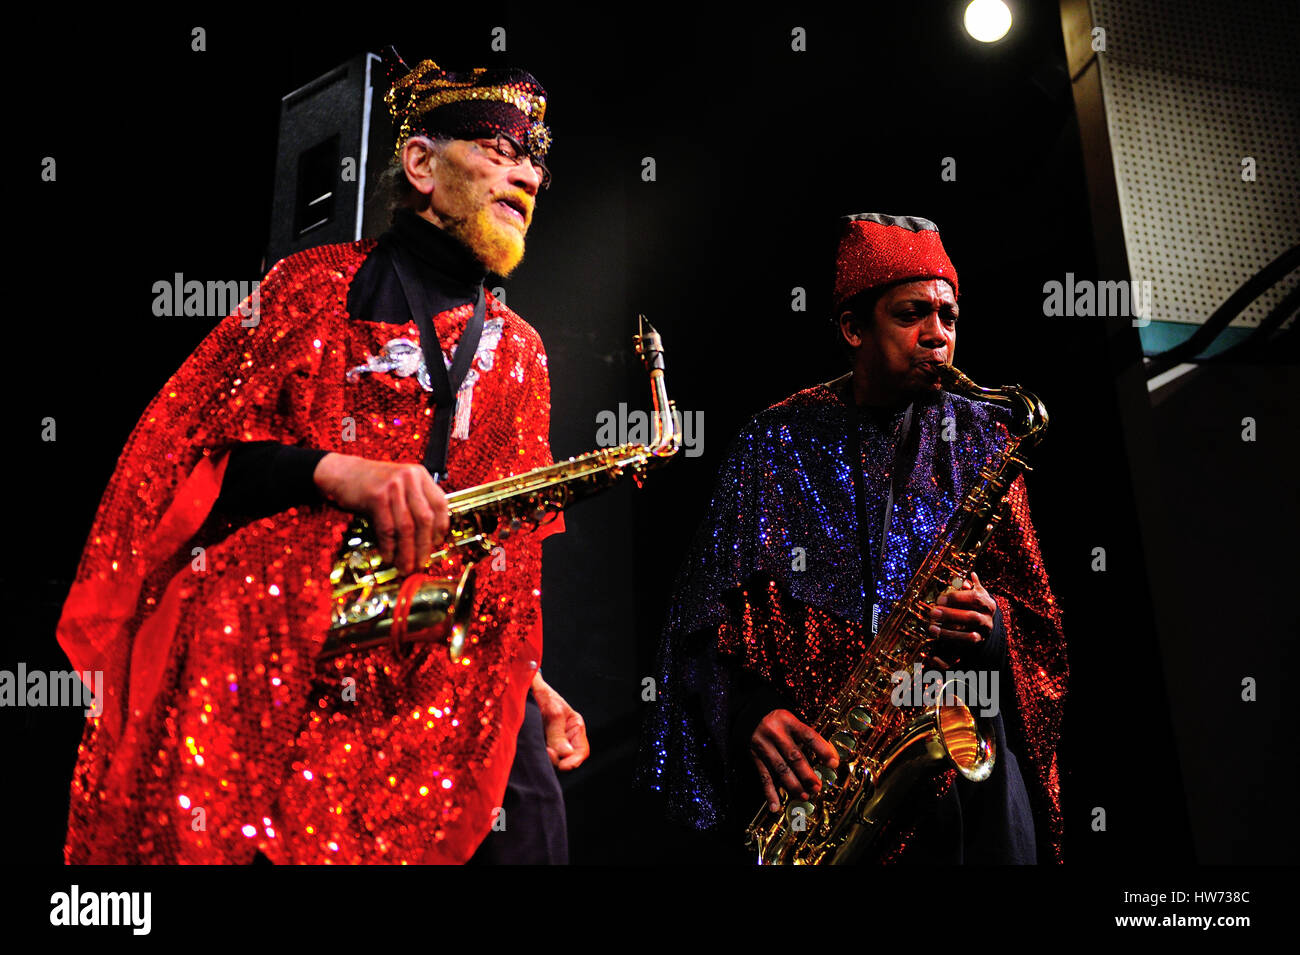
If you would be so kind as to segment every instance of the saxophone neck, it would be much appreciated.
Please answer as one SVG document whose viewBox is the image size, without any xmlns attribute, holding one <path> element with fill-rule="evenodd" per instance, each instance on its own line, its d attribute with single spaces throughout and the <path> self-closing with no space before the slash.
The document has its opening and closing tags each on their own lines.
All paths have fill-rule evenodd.
<svg viewBox="0 0 1300 955">
<path fill-rule="evenodd" d="M 648 372 L 660 371 L 664 370 L 663 348 L 661 336 L 643 314 L 638 314 L 638 331 L 634 338 L 635 348 Z"/>
<path fill-rule="evenodd" d="M 637 352 L 649 373 L 654 411 L 652 439 L 648 445 L 630 444 L 604 448 L 485 484 L 447 494 L 447 499 L 453 521 L 483 532 L 488 515 L 518 523 L 539 524 L 548 512 L 556 512 L 615 483 L 627 472 L 639 483 L 645 471 L 672 457 L 680 449 L 682 438 L 675 407 L 667 394 L 664 373 L 663 345 L 659 334 L 644 316 L 639 316 L 639 328 L 634 340 Z"/>
<path fill-rule="evenodd" d="M 668 398 L 664 375 L 664 351 L 661 338 L 657 331 L 643 315 L 638 315 L 638 331 L 634 339 L 636 350 L 650 376 L 652 402 L 654 410 L 653 437 L 647 450 L 657 457 L 670 457 L 680 449 L 682 437 L 674 402 Z"/>
<path fill-rule="evenodd" d="M 1048 416 L 1046 407 L 1036 395 L 1016 385 L 993 387 L 980 386 L 952 364 L 945 364 L 937 366 L 937 372 L 944 389 L 974 399 L 1007 406 L 1012 412 L 1012 429 L 1018 438 L 1025 439 L 1032 445 L 1040 439 L 1048 424 Z"/>
</svg>

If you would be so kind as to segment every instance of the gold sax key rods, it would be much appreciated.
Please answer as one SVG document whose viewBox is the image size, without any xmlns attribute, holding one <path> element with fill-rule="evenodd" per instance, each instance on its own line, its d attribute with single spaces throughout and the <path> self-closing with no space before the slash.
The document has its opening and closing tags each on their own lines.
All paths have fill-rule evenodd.
<svg viewBox="0 0 1300 955">
<path fill-rule="evenodd" d="M 608 489 L 630 473 L 639 484 L 647 472 L 675 456 L 682 444 L 664 378 L 664 353 L 661 336 L 641 315 L 634 345 L 649 374 L 654 412 L 652 440 L 647 444 L 632 443 L 603 449 L 446 495 L 451 520 L 447 541 L 418 572 L 404 577 L 380 556 L 369 521 L 360 515 L 352 521 L 330 577 L 334 602 L 331 629 L 317 660 L 326 661 L 341 655 L 387 645 L 399 650 L 416 643 L 446 640 L 452 661 L 465 662 L 474 598 L 473 567 L 504 542 L 544 524 L 572 504 Z"/>
</svg>

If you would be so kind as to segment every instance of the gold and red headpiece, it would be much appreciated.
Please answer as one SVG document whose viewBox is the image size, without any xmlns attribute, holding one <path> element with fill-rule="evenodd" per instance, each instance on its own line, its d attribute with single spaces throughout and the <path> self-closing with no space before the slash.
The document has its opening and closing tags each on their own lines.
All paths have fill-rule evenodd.
<svg viewBox="0 0 1300 955">
<path fill-rule="evenodd" d="M 503 134 L 508 136 L 538 161 L 543 160 L 551 144 L 551 132 L 543 123 L 546 106 L 546 91 L 532 75 L 522 70 L 476 68 L 469 72 L 454 72 L 442 69 L 432 60 L 424 60 L 410 68 L 391 46 L 385 52 L 383 59 L 391 86 L 385 98 L 397 129 L 395 150 L 399 154 L 408 137 L 419 134 L 464 139 Z"/>
</svg>

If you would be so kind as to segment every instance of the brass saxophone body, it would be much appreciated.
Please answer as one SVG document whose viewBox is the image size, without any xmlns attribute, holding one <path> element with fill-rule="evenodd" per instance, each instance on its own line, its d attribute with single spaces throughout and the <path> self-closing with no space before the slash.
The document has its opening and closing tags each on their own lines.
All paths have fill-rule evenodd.
<svg viewBox="0 0 1300 955">
<path fill-rule="evenodd" d="M 462 662 L 470 641 L 469 620 L 473 608 L 473 566 L 510 538 L 546 523 L 571 504 L 605 490 L 630 474 L 639 487 L 647 471 L 670 459 L 682 446 L 673 403 L 669 400 L 664 379 L 663 342 L 643 315 L 633 344 L 650 376 L 653 407 L 653 436 L 649 445 L 629 444 L 597 450 L 543 467 L 447 494 L 450 520 L 449 534 L 421 570 L 402 578 L 394 566 L 383 562 L 368 519 L 359 515 L 352 520 L 331 576 L 334 607 L 330 633 L 317 659 L 322 662 L 347 653 L 387 645 L 406 653 L 410 644 L 446 640 L 452 661 Z"/>
<path fill-rule="evenodd" d="M 807 801 L 785 793 L 780 811 L 762 807 L 746 830 L 746 840 L 757 864 L 849 864 L 863 859 L 885 823 L 901 807 L 918 784 L 949 766 L 971 781 L 983 781 L 991 774 L 996 757 L 990 722 L 975 715 L 960 696 L 961 681 L 948 681 L 929 705 L 901 706 L 894 703 L 895 674 L 908 673 L 928 654 L 934 638 L 927 632 L 931 621 L 920 605 L 933 603 L 944 590 L 959 588 L 1004 516 L 1005 495 L 1018 475 L 1030 469 L 1021 455 L 1040 441 L 1049 421 L 1046 408 L 1036 396 L 1015 386 L 983 389 L 950 364 L 938 368 L 945 389 L 1011 408 L 1010 440 L 983 469 L 914 574 L 908 586 L 845 683 L 811 726 L 838 751 L 839 766 L 814 765 L 823 787 Z"/>
</svg>

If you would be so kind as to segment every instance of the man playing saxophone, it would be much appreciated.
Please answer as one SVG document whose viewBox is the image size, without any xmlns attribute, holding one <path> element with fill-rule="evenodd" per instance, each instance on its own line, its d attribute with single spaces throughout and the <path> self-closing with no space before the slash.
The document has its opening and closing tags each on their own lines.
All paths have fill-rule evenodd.
<svg viewBox="0 0 1300 955">
<path fill-rule="evenodd" d="M 319 663 L 332 615 L 330 572 L 354 511 L 371 519 L 384 557 L 403 576 L 422 566 L 448 530 L 448 492 L 549 464 L 549 383 L 545 351 L 535 330 L 483 288 L 488 271 L 505 276 L 519 263 L 538 192 L 548 184 L 545 91 L 529 73 L 504 68 L 451 74 L 427 59 L 412 69 L 391 53 L 389 105 L 399 132 L 388 180 L 396 201 L 392 228 L 378 239 L 307 249 L 278 262 L 261 284 L 253 321 L 244 307 L 221 322 L 160 391 L 133 432 L 99 508 L 57 635 L 78 669 L 106 671 L 104 715 L 88 720 L 74 776 L 65 856 L 69 862 L 369 862 L 567 861 L 563 806 L 552 766 L 573 769 L 589 752 L 580 716 L 541 680 L 540 539 L 563 524 L 515 536 L 476 570 L 472 644 L 459 661 L 431 643 L 410 650 L 385 645 Z"/>
<path fill-rule="evenodd" d="M 802 801 L 821 792 L 826 768 L 839 767 L 839 753 L 808 724 L 844 684 L 929 549 L 1007 432 L 1003 410 L 943 390 L 935 368 L 952 362 L 958 319 L 958 279 L 933 223 L 921 218 L 865 214 L 842 219 L 835 264 L 834 313 L 843 342 L 853 352 L 851 373 L 800 392 L 755 417 L 740 433 L 723 462 L 710 511 L 679 578 L 658 656 L 658 699 L 648 717 L 641 780 L 666 798 L 670 815 L 700 830 L 746 822 L 762 797 L 771 811 L 781 808 L 780 790 Z M 1018 477 L 1008 492 L 1008 512 L 980 559 L 979 568 L 927 607 L 934 650 L 918 667 L 979 676 L 991 699 L 966 700 L 991 720 L 996 761 L 989 778 L 974 783 L 950 769 L 935 774 L 877 834 L 869 859 L 905 862 L 1026 863 L 1060 861 L 1062 824 L 1056 751 L 1067 673 L 1064 636 L 1029 513 L 1024 481 Z"/>
</svg>

